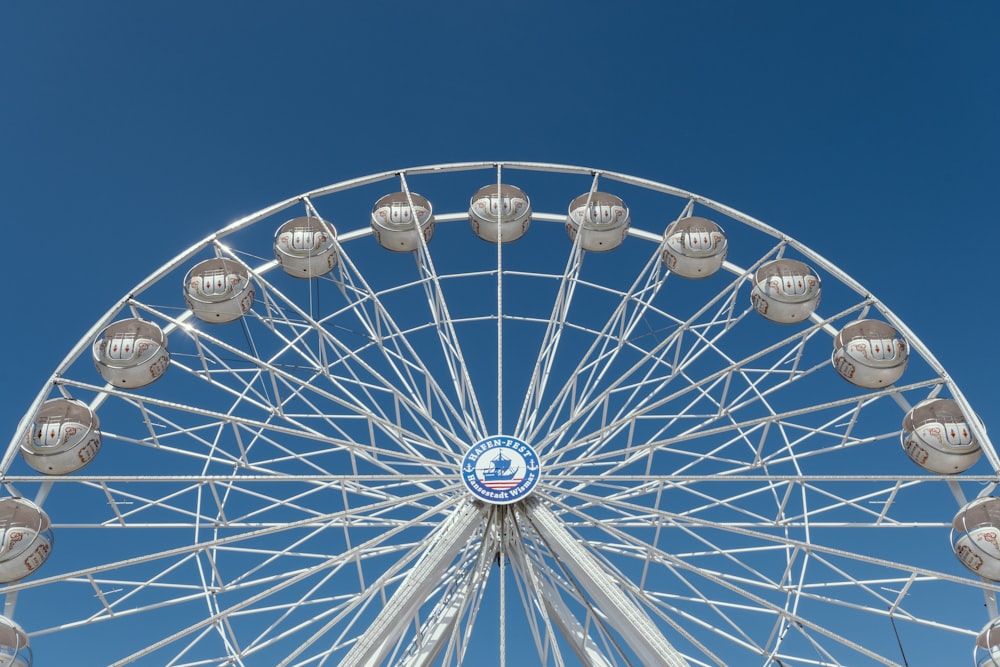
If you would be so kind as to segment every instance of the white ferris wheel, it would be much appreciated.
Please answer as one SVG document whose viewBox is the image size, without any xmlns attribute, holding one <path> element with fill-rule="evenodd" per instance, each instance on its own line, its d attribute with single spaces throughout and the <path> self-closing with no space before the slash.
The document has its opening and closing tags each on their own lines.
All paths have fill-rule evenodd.
<svg viewBox="0 0 1000 667">
<path fill-rule="evenodd" d="M 1000 501 L 991 496 L 1000 461 L 973 409 L 928 349 L 881 301 L 827 259 L 766 224 L 705 197 L 630 175 L 564 165 L 486 161 L 402 169 L 336 183 L 275 204 L 214 232 L 150 274 L 108 311 L 66 356 L 30 406 L 2 459 L 4 496 L 0 501 L 0 666 L 28 667 L 35 654 L 71 656 L 78 665 L 218 666 L 505 665 L 773 666 L 930 664 L 1000 664 L 996 579 L 1000 579 Z"/>
</svg>

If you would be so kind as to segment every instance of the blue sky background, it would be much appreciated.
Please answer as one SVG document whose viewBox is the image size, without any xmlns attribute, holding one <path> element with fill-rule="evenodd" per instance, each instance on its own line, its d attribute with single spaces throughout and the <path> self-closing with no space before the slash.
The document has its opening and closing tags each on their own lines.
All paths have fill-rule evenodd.
<svg viewBox="0 0 1000 667">
<path fill-rule="evenodd" d="M 56 3 L 19 2 L 0 8 L 0 209 L 10 239 L 1 273 L 9 287 L 3 384 L 11 392 L 2 416 L 9 429 L 62 355 L 106 308 L 151 270 L 221 225 L 279 199 L 337 180 L 396 167 L 465 160 L 512 159 L 582 164 L 642 175 L 704 194 L 761 218 L 823 253 L 881 297 L 929 344 L 988 419 L 998 356 L 969 342 L 992 337 L 991 287 L 995 284 L 995 194 L 1000 154 L 997 3 L 929 3 L 725 3 L 480 3 Z"/>
<path fill-rule="evenodd" d="M 580 164 L 644 176 L 705 195 L 762 219 L 823 254 L 874 292 L 910 326 L 952 374 L 989 427 L 997 423 L 996 283 L 997 183 L 1000 172 L 1000 43 L 996 36 L 1000 7 L 996 2 L 627 2 L 447 3 L 202 2 L 148 3 L 7 2 L 0 6 L 0 216 L 8 240 L 0 275 L 7 288 L 2 340 L 9 354 L 0 371 L 0 427 L 9 434 L 55 366 L 97 318 L 138 281 L 183 249 L 230 221 L 280 199 L 338 180 L 398 167 L 470 160 L 523 160 Z"/>
</svg>

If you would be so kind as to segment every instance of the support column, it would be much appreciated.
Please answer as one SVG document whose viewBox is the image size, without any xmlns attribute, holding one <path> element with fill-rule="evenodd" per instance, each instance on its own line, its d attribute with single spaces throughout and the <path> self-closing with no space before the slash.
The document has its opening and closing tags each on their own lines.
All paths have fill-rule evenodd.
<svg viewBox="0 0 1000 667">
<path fill-rule="evenodd" d="M 426 617 L 421 625 L 420 635 L 415 638 L 408 651 L 398 662 L 398 667 L 428 667 L 433 664 L 451 637 L 456 624 L 467 610 L 467 605 L 486 584 L 494 563 L 493 555 L 497 549 L 497 540 L 489 534 L 484 536 L 481 555 L 466 573 L 465 577 L 456 587 L 452 595 L 443 597 Z M 457 655 L 459 665 L 464 661 L 464 654 Z M 464 644 L 456 649 L 464 652 Z"/>
<path fill-rule="evenodd" d="M 583 626 L 566 605 L 559 592 L 543 574 L 539 573 L 530 561 L 524 549 L 523 543 L 519 538 L 510 540 L 508 544 L 508 553 L 512 564 L 519 572 L 534 596 L 536 604 L 543 608 L 539 611 L 548 615 L 580 661 L 586 667 L 612 667 L 611 663 L 604 657 L 595 641 L 586 632 Z"/>
<path fill-rule="evenodd" d="M 413 567 L 367 630 L 358 639 L 341 663 L 341 667 L 373 667 L 380 665 L 435 586 L 439 585 L 447 569 L 472 534 L 482 521 L 482 515 L 478 507 L 471 501 L 464 501 L 445 521 L 440 528 L 428 537 L 429 548 Z"/>
<path fill-rule="evenodd" d="M 617 631 L 622 639 L 648 667 L 689 667 L 688 662 L 665 638 L 652 620 L 618 585 L 615 578 L 590 552 L 577 542 L 554 513 L 535 499 L 529 499 L 526 503 L 526 515 L 556 558 L 566 566 L 612 628 Z"/>
</svg>

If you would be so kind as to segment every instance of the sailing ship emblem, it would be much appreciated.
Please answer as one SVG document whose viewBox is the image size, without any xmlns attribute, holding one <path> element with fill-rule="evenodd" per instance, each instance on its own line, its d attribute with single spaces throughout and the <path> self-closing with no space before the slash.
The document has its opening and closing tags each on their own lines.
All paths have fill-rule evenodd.
<svg viewBox="0 0 1000 667">
<path fill-rule="evenodd" d="M 537 455 L 531 447 L 522 440 L 508 436 L 492 436 L 473 445 L 465 455 L 462 466 L 463 481 L 475 497 L 486 502 L 494 504 L 508 504 L 524 498 L 536 485 L 540 477 L 540 468 Z"/>
</svg>

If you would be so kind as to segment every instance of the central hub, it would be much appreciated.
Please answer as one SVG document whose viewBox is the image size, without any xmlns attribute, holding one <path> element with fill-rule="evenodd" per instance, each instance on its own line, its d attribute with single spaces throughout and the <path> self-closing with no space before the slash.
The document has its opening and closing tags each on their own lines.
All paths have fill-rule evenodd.
<svg viewBox="0 0 1000 667">
<path fill-rule="evenodd" d="M 509 436 L 498 435 L 488 437 L 474 444 L 464 456 L 462 464 L 462 480 L 474 497 L 487 503 L 498 505 L 510 504 L 523 499 L 529 495 L 540 479 L 540 469 L 538 457 L 533 448 L 522 440 Z"/>
</svg>

